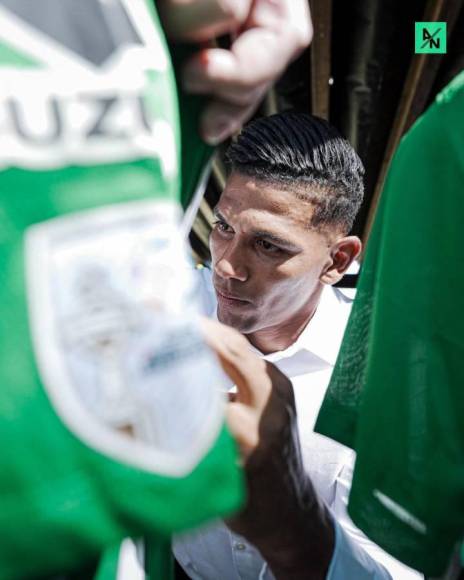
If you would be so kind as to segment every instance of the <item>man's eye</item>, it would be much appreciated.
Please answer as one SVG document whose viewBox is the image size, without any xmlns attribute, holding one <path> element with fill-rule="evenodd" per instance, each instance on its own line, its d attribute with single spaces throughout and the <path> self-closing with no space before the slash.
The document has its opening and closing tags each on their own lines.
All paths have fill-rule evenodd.
<svg viewBox="0 0 464 580">
<path fill-rule="evenodd" d="M 214 228 L 219 231 L 224 233 L 228 233 L 232 232 L 232 228 L 222 220 L 217 220 L 213 222 L 213 224 Z"/>
<path fill-rule="evenodd" d="M 277 254 L 278 253 L 283 251 L 278 247 L 271 243 L 265 240 L 258 240 L 257 239 L 256 244 L 260 249 L 265 251 L 267 253 Z"/>
</svg>

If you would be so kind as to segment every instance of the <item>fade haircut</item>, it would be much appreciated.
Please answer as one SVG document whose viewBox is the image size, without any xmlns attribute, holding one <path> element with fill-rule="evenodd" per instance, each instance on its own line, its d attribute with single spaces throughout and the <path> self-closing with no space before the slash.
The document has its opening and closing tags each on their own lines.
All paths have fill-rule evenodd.
<svg viewBox="0 0 464 580">
<path fill-rule="evenodd" d="M 310 202 L 315 207 L 309 226 L 319 229 L 335 227 L 347 232 L 351 229 L 355 218 L 363 199 L 363 183 L 364 167 L 358 155 L 349 143 L 334 127 L 324 120 L 304 113 L 288 112 L 257 119 L 246 126 L 227 151 L 227 160 L 231 170 L 270 183 L 277 183 L 287 191 L 291 191 L 299 198 Z"/>
</svg>

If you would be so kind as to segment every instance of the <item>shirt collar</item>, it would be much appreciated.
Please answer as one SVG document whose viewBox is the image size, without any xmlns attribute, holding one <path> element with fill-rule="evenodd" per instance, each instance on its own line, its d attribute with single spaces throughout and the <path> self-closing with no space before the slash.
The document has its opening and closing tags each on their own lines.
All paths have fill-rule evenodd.
<svg viewBox="0 0 464 580">
<path fill-rule="evenodd" d="M 303 331 L 295 342 L 285 350 L 265 355 L 250 344 L 250 349 L 271 362 L 276 362 L 300 353 L 308 352 L 318 357 L 330 366 L 334 366 L 337 358 L 350 312 L 353 299 L 340 290 L 331 286 L 325 286 L 315 313 Z M 207 277 L 208 282 L 205 286 L 210 292 L 209 298 L 211 303 L 208 310 L 208 314 L 216 319 L 217 313 L 217 306 L 215 294 L 211 279 L 211 272 L 205 269 L 202 274 Z"/>
</svg>

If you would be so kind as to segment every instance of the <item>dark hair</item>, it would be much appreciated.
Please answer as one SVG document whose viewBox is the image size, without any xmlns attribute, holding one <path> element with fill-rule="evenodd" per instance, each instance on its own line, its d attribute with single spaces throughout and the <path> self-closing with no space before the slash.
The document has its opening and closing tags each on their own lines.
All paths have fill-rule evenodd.
<svg viewBox="0 0 464 580">
<path fill-rule="evenodd" d="M 288 190 L 294 191 L 299 198 L 309 201 L 314 205 L 314 213 L 309 226 L 323 228 L 328 225 L 341 227 L 346 231 L 350 231 L 363 198 L 363 183 L 364 167 L 359 157 L 347 140 L 342 137 L 336 129 L 325 120 L 306 114 L 294 112 L 287 112 L 257 119 L 244 127 L 237 139 L 228 149 L 227 158 L 232 170 L 269 182 L 277 182 Z"/>
</svg>

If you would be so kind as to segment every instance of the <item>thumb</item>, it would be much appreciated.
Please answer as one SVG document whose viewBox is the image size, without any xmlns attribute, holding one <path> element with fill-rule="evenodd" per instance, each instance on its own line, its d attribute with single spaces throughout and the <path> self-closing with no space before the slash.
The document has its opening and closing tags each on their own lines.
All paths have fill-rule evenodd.
<svg viewBox="0 0 464 580">
<path fill-rule="evenodd" d="M 248 406 L 240 403 L 228 403 L 226 410 L 226 421 L 230 431 L 237 443 L 240 449 L 242 458 L 246 460 L 258 445 L 259 441 L 259 423 L 256 412 Z"/>
</svg>

